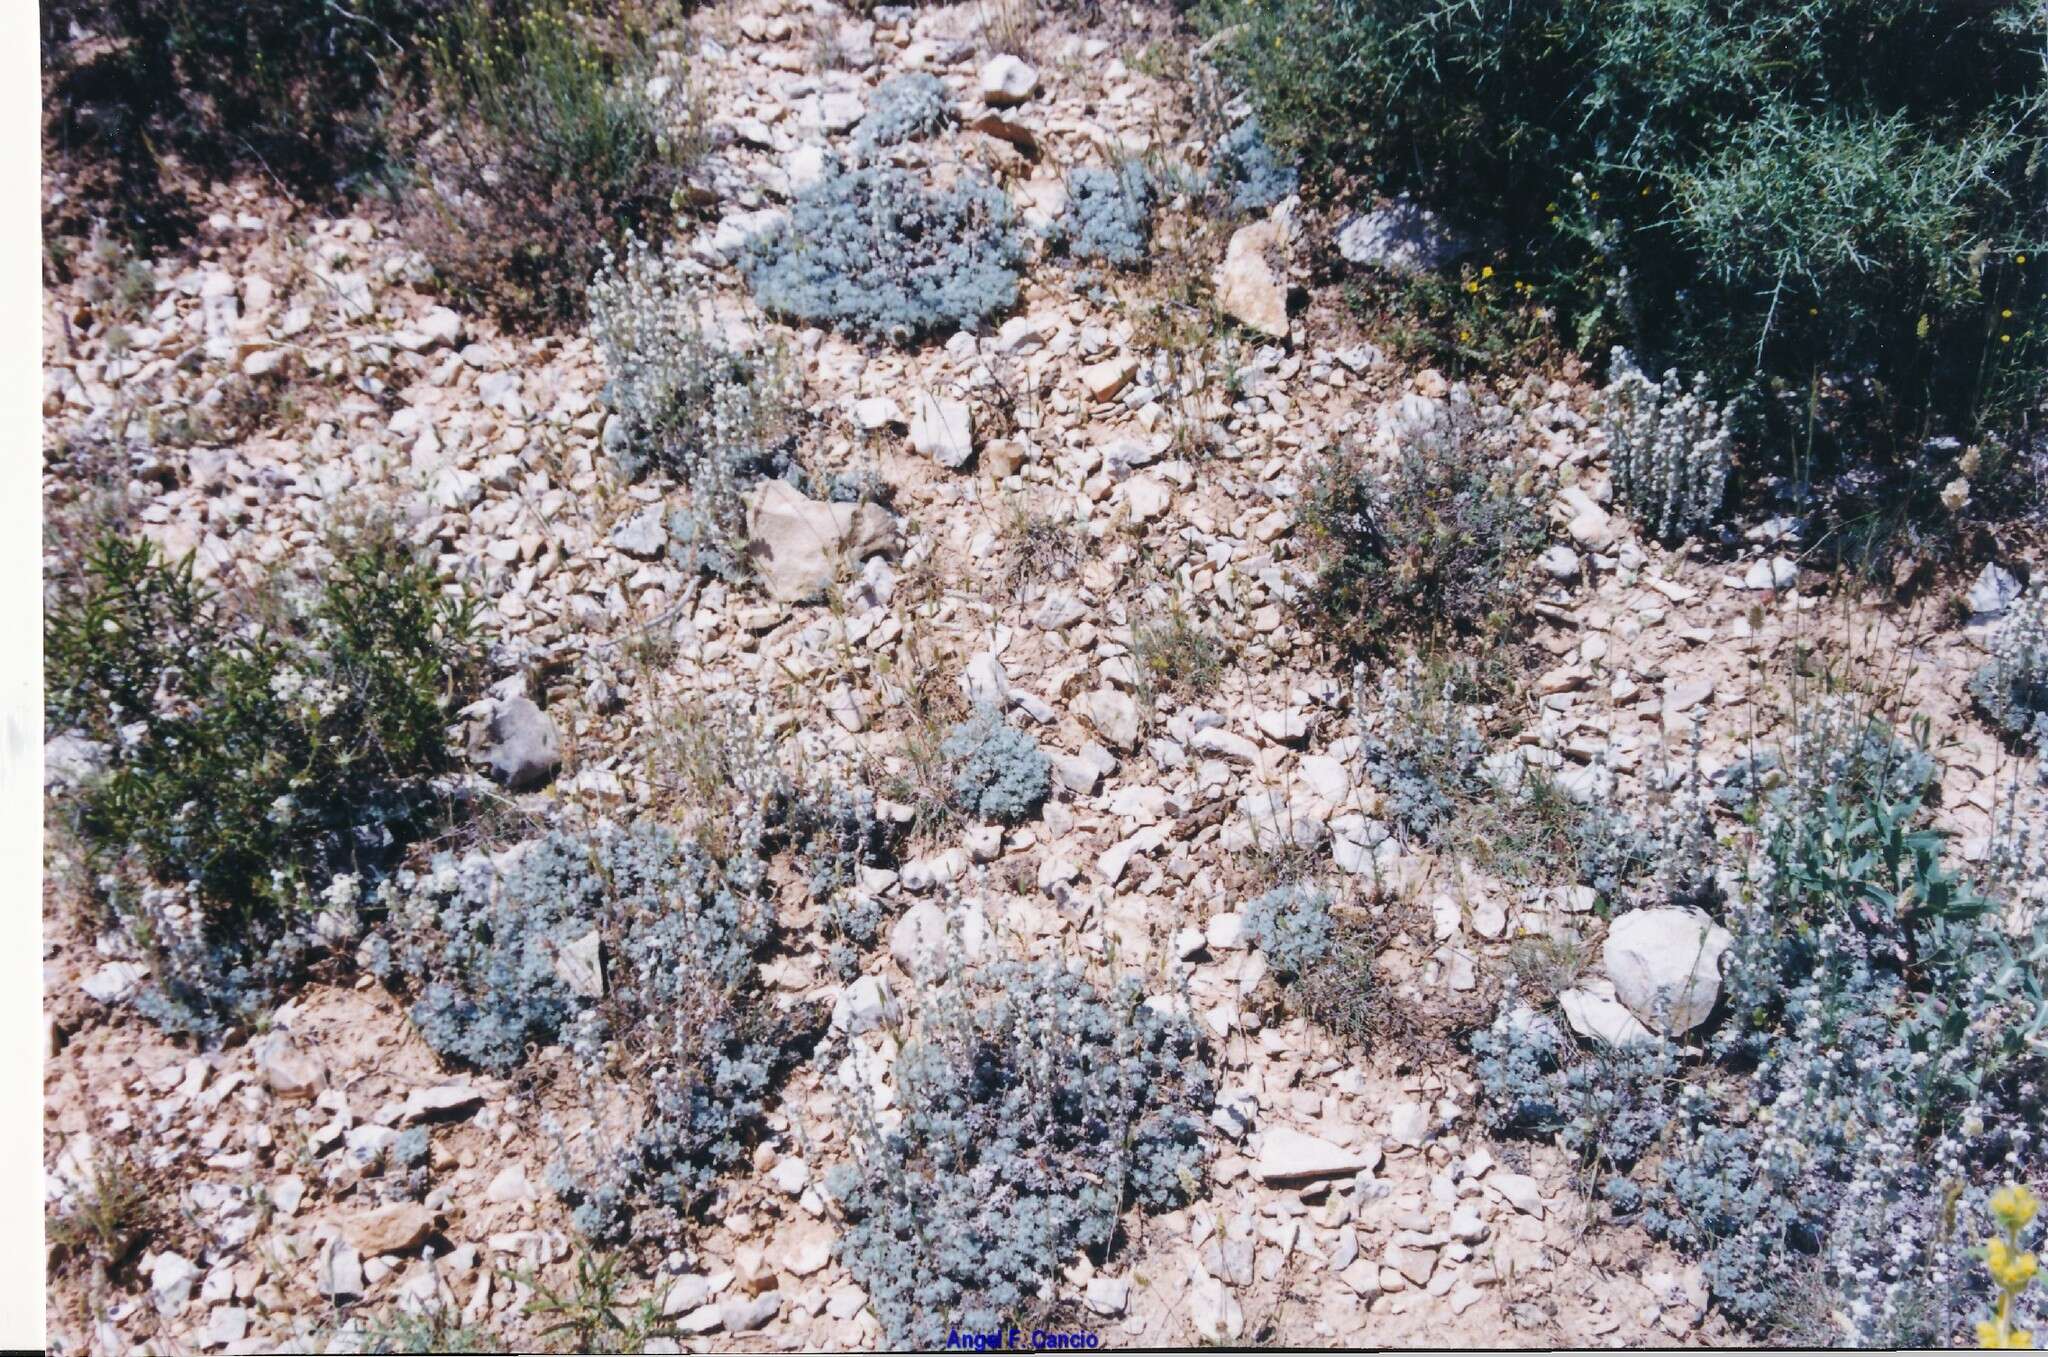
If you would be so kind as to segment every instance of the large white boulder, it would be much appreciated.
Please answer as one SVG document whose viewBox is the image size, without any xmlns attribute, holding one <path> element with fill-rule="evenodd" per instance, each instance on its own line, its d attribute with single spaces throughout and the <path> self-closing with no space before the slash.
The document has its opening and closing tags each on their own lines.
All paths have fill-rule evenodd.
<svg viewBox="0 0 2048 1357">
<path fill-rule="evenodd" d="M 1653 1030 L 1677 1036 L 1704 1023 L 1719 999 L 1722 958 L 1734 940 L 1731 934 L 1698 909 L 1672 907 L 1636 910 L 1613 921 L 1604 948 L 1605 967 L 1620 1002 Z"/>
</svg>

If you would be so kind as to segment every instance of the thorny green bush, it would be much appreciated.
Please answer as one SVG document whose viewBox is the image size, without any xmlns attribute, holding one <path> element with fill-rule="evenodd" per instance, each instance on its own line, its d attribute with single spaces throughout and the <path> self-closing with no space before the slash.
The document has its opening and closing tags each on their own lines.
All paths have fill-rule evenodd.
<svg viewBox="0 0 2048 1357">
<path fill-rule="evenodd" d="M 702 545 L 736 561 L 744 532 L 743 490 L 749 481 L 790 471 L 800 382 L 782 352 L 760 341 L 734 342 L 721 332 L 705 282 L 680 251 L 659 251 L 629 233 L 622 260 L 605 251 L 605 263 L 589 287 L 590 331 L 608 373 L 607 400 L 626 428 L 613 453 L 623 472 L 634 477 L 653 467 L 676 477 L 688 487 L 692 520 L 706 535 Z"/>
<path fill-rule="evenodd" d="M 755 958 L 776 928 L 755 822 L 723 861 L 655 824 L 548 835 L 497 855 L 440 856 L 423 872 L 401 872 L 382 891 L 389 922 L 365 946 L 369 967 L 412 994 L 411 1016 L 427 1044 L 449 1059 L 503 1073 L 522 1065 L 532 1047 L 568 1045 L 590 1089 L 629 1089 L 640 1105 L 631 1132 L 562 1155 L 549 1175 L 589 1239 L 672 1238 L 723 1172 L 743 1161 L 791 1030 L 762 992 Z"/>
<path fill-rule="evenodd" d="M 1703 1049 L 1685 1052 L 1660 1040 L 1604 1055 L 1577 1055 L 1551 1019 L 1510 1003 L 1473 1045 L 1491 1119 L 1499 1127 L 1553 1135 L 1609 1173 L 1603 1191 L 1613 1210 L 1699 1257 L 1717 1303 L 1757 1334 L 1794 1322 L 1793 1280 L 1809 1257 L 1829 1290 L 1842 1333 L 1791 1333 L 1793 1339 L 1922 1346 L 1953 1342 L 1984 1298 L 1966 1247 L 1951 1227 L 1956 1203 L 1979 1205 L 1989 1189 L 2040 1165 L 2038 1109 L 2048 1065 L 2048 920 L 2038 910 L 2038 885 L 1988 896 L 1955 872 L 1923 809 L 1933 766 L 1918 746 L 1839 698 L 1821 697 L 1802 708 L 1769 787 L 1752 778 L 1743 794 L 1744 827 L 1716 844 L 1704 895 L 1696 872 L 1680 874 L 1667 898 L 1712 903 L 1735 938 L 1724 967 L 1724 1019 L 1692 1035 Z"/>
<path fill-rule="evenodd" d="M 1015 305 L 1023 249 L 1013 228 L 1010 202 L 998 188 L 971 177 L 950 188 L 930 188 L 912 172 L 887 166 L 846 167 L 833 160 L 820 180 L 796 196 L 789 220 L 750 243 L 741 266 L 756 299 L 768 312 L 797 323 L 829 326 L 859 337 L 907 344 L 935 334 L 975 328 Z"/>
<path fill-rule="evenodd" d="M 1536 474 L 1515 457 L 1507 408 L 1475 396 L 1460 385 L 1442 402 L 1416 398 L 1398 416 L 1394 448 L 1378 466 L 1365 449 L 1347 443 L 1335 449 L 1318 470 L 1305 517 L 1318 564 L 1316 582 L 1305 598 L 1312 626 L 1325 639 L 1349 651 L 1384 654 L 1397 639 L 1501 638 L 1516 627 L 1529 564 L 1545 539 Z"/>
<path fill-rule="evenodd" d="M 381 875 L 408 839 L 427 825 L 441 799 L 432 780 L 455 766 L 446 727 L 477 681 L 480 658 L 467 601 L 445 595 L 435 574 L 385 529 L 372 526 L 339 541 L 322 585 L 254 601 L 213 593 L 195 579 L 191 561 L 168 563 L 150 544 L 106 535 L 52 593 L 45 620 L 47 726 L 92 741 L 106 765 L 79 790 L 70 818 L 116 914 L 156 970 L 146 1005 L 167 1026 L 210 1033 L 264 1001 L 311 941 L 304 927 L 320 901 L 348 915 L 364 881 Z"/>
<path fill-rule="evenodd" d="M 1000 962 L 954 977 L 927 993 L 925 1010 L 894 1064 L 894 1106 L 877 1108 L 858 1051 L 843 1066 L 856 1157 L 833 1171 L 827 1186 L 846 1214 L 839 1254 L 868 1296 L 889 1344 L 923 1348 L 943 1346 L 949 1327 L 985 1330 L 1047 1312 L 1062 1270 L 1084 1252 L 1100 1263 L 1117 1245 L 1125 1208 L 1171 1209 L 1195 1194 L 1202 1163 L 1201 1123 L 1213 1099 L 1195 1031 L 1186 1020 L 1158 1013 L 1131 980 L 1108 992 L 1056 964 Z"/>
<path fill-rule="evenodd" d="M 432 131 L 418 141 L 409 182 L 398 186 L 411 237 L 452 292 L 517 326 L 581 320 L 585 290 L 612 245 L 629 231 L 660 236 L 703 144 L 682 71 L 657 76 L 649 39 L 630 11 L 601 17 L 585 14 L 567 0 L 526 0 L 511 6 L 463 0 L 427 48 L 427 109 Z"/>
<path fill-rule="evenodd" d="M 1482 0 L 1212 0 L 1202 14 L 1215 29 L 1232 28 L 1216 56 L 1249 97 L 1266 135 L 1300 160 L 1311 188 L 1340 199 L 1415 190 L 1471 222 L 1491 224 L 1500 271 L 1532 284 L 1563 334 L 1589 352 L 1624 343 L 1656 370 L 1704 371 L 1724 399 L 1760 387 L 1857 389 L 1889 417 L 1838 432 L 1904 454 L 1932 431 L 1964 436 L 2021 425 L 2044 393 L 2048 167 L 2048 16 L 2034 3 L 1936 6 L 1877 0 L 1815 8 L 1686 0 L 1652 7 L 1588 0 L 1541 6 Z M 1766 452 L 1815 433 L 1757 401 Z"/>
</svg>

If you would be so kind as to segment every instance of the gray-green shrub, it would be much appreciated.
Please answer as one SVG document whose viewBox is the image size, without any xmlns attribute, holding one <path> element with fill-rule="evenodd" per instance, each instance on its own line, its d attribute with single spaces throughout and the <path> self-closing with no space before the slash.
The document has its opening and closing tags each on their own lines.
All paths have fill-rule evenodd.
<svg viewBox="0 0 2048 1357">
<path fill-rule="evenodd" d="M 1700 373 L 1688 391 L 1673 368 L 1658 383 L 1642 372 L 1625 349 L 1615 349 L 1610 366 L 1611 383 L 1601 392 L 1601 423 L 1607 435 L 1614 491 L 1654 536 L 1672 540 L 1700 532 L 1712 525 L 1721 505 L 1731 461 L 1732 437 L 1725 410 L 1708 396 L 1706 375 Z"/>
<path fill-rule="evenodd" d="M 499 856 L 437 857 L 424 872 L 404 872 L 381 892 L 390 916 L 372 946 L 372 968 L 413 996 L 411 1015 L 426 1043 L 451 1060 L 503 1073 L 521 1066 L 534 1046 L 570 1046 L 586 1080 L 631 1088 L 641 1105 L 635 1134 L 555 1164 L 549 1175 L 586 1237 L 672 1236 L 718 1178 L 744 1158 L 789 1032 L 762 992 L 755 957 L 776 928 L 756 831 L 747 832 L 723 862 L 658 825 L 642 823 L 583 834 L 553 833 Z"/>
<path fill-rule="evenodd" d="M 1073 259 L 1098 260 L 1122 268 L 1134 268 L 1144 263 L 1149 249 L 1154 192 L 1150 176 L 1138 160 L 1126 159 L 1111 167 L 1082 166 L 1066 175 L 1067 207 L 1057 223 L 1057 238 Z"/>
<path fill-rule="evenodd" d="M 952 102 L 943 82 L 927 72 L 911 72 L 887 79 L 872 92 L 866 113 L 854 130 L 854 147 L 863 158 L 873 155 L 876 151 L 942 130 L 953 118 Z"/>
<path fill-rule="evenodd" d="M 1546 536 L 1537 496 L 1538 474 L 1518 460 L 1506 409 L 1473 396 L 1460 386 L 1443 402 L 1427 402 L 1406 413 L 1397 428 L 1396 447 L 1383 466 L 1364 448 L 1342 443 L 1319 465 L 1304 514 L 1319 571 L 1303 602 L 1319 634 L 1349 650 L 1384 654 L 1401 638 L 1498 637 L 1513 630 L 1530 564 Z"/>
<path fill-rule="evenodd" d="M 781 351 L 763 342 L 734 343 L 718 332 L 706 285 L 680 251 L 660 251 L 629 233 L 623 260 L 609 251 L 589 290 L 590 331 L 608 375 L 606 399 L 627 428 L 613 455 L 623 471 L 631 477 L 657 467 L 689 487 L 689 545 L 736 561 L 744 524 L 743 490 L 749 481 L 789 471 L 800 383 Z"/>
<path fill-rule="evenodd" d="M 1991 658 L 1973 674 L 1969 689 L 1981 712 L 2007 735 L 2038 750 L 2048 745 L 2048 589 L 2037 583 L 2016 599 L 1993 641 Z"/>
<path fill-rule="evenodd" d="M 741 266 L 756 299 L 770 313 L 798 323 L 828 326 L 864 338 L 910 343 L 930 335 L 975 328 L 1015 305 L 1022 253 L 1008 200 L 1000 190 L 974 177 L 944 189 L 929 187 L 913 172 L 886 166 L 846 167 L 834 161 L 819 182 L 797 195 L 789 220 L 750 243 Z"/>
<path fill-rule="evenodd" d="M 1195 1030 L 1186 1020 L 1157 1013 L 1129 980 L 1107 992 L 1060 965 L 1002 962 L 955 977 L 927 993 L 924 1012 L 894 1065 L 894 1107 L 878 1111 L 862 1088 L 848 1094 L 855 1158 L 833 1170 L 827 1184 L 846 1214 L 838 1252 L 871 1304 L 890 1345 L 941 1348 L 950 1328 L 986 1330 L 1048 1312 L 1042 1294 L 1060 1283 L 1060 1271 L 1085 1252 L 1099 1260 L 1116 1246 L 1126 1208 L 1171 1209 L 1194 1195 L 1203 1159 L 1201 1125 L 1213 1098 Z"/>
<path fill-rule="evenodd" d="M 998 711 L 986 706 L 952 728 L 939 750 L 953 768 L 952 797 L 958 810 L 981 821 L 1017 825 L 1035 813 L 1050 793 L 1050 763 L 1031 734 L 1006 723 Z"/>
</svg>

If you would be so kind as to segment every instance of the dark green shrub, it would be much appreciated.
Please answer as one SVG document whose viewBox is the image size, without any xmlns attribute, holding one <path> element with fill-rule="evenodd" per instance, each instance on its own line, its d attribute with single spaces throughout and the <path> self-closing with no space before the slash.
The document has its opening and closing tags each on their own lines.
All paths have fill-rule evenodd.
<svg viewBox="0 0 2048 1357">
<path fill-rule="evenodd" d="M 1724 398 L 1756 382 L 1860 388 L 1889 418 L 1863 430 L 1911 447 L 1934 421 L 1966 436 L 2040 400 L 2046 371 L 2042 245 L 2048 242 L 2048 80 L 2042 59 L 2048 16 L 2025 4 L 1936 6 L 1880 0 L 1813 8 L 1684 0 L 1653 6 L 1586 0 L 1534 6 L 1502 0 L 1213 0 L 1209 21 L 1240 26 L 1218 56 L 1255 105 L 1265 134 L 1300 159 L 1311 188 L 1340 199 L 1411 190 L 1497 232 L 1496 285 L 1532 283 L 1566 337 L 1592 351 L 1624 342 L 1653 370 L 1706 371 Z"/>
<path fill-rule="evenodd" d="M 446 11 L 451 0 L 53 0 L 41 6 L 42 57 L 52 83 L 46 125 L 52 148 L 81 171 L 82 211 L 100 214 L 120 232 L 153 235 L 187 214 L 165 196 L 156 160 L 168 150 L 212 171 L 248 167 L 281 177 L 300 189 L 332 191 L 342 177 L 370 166 L 382 146 L 377 114 L 398 79 L 413 69 L 420 40 Z"/>
<path fill-rule="evenodd" d="M 1501 437 L 1507 413 L 1498 407 L 1482 406 L 1459 387 L 1446 402 L 1429 404 L 1404 420 L 1386 465 L 1376 467 L 1363 449 L 1348 445 L 1337 447 L 1319 469 L 1305 516 L 1320 568 L 1306 603 L 1316 628 L 1326 639 L 1352 650 L 1384 653 L 1397 638 L 1499 637 L 1514 628 L 1529 563 L 1545 538 L 1534 472 L 1519 463 L 1510 440 Z"/>
<path fill-rule="evenodd" d="M 383 870 L 402 841 L 425 825 L 437 800 L 429 780 L 454 764 L 445 729 L 475 681 L 479 657 L 467 604 L 445 597 L 434 574 L 385 531 L 363 530 L 345 543 L 318 590 L 249 602 L 210 592 L 194 578 L 190 561 L 170 564 L 149 543 L 104 536 L 73 577 L 60 580 L 45 619 L 46 719 L 51 731 L 73 731 L 106 749 L 107 766 L 81 789 L 68 817 L 97 868 L 126 868 L 180 889 L 187 927 L 168 928 L 124 888 L 112 903 L 146 947 L 158 949 L 159 985 L 195 1010 L 189 1025 L 209 1030 L 208 1012 L 250 999 L 284 972 L 306 939 L 287 940 L 323 893 Z"/>
<path fill-rule="evenodd" d="M 611 246 L 632 229 L 651 239 L 664 235 L 687 169 L 701 151 L 695 112 L 676 83 L 660 100 L 646 92 L 655 67 L 645 32 L 629 16 L 596 19 L 563 0 L 534 0 L 511 6 L 465 0 L 427 49 L 427 103 L 433 132 L 418 143 L 411 187 L 402 190 L 412 236 L 452 291 L 518 326 L 581 321 L 585 288 Z"/>
</svg>

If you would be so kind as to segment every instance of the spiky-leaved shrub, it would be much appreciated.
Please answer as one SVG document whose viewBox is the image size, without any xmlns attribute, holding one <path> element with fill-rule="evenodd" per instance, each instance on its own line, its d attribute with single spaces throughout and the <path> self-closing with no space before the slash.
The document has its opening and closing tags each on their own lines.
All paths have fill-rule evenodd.
<svg viewBox="0 0 2048 1357">
<path fill-rule="evenodd" d="M 2039 748 L 2048 743 L 2048 588 L 2037 583 L 2014 602 L 1993 643 L 1991 659 L 1974 674 L 1969 687 L 1983 714 L 2013 739 Z"/>
<path fill-rule="evenodd" d="M 735 559 L 744 523 L 743 489 L 751 480 L 788 471 L 799 383 L 782 352 L 762 342 L 733 343 L 721 333 L 704 280 L 680 251 L 660 251 L 629 234 L 622 260 L 609 251 L 589 290 L 590 332 L 608 373 L 607 399 L 627 430 L 615 444 L 615 459 L 629 476 L 657 467 L 688 486 L 692 546 Z"/>
<path fill-rule="evenodd" d="M 1058 223 L 1058 237 L 1071 257 L 1084 260 L 1099 260 L 1121 268 L 1134 268 L 1144 263 L 1149 249 L 1154 192 L 1150 176 L 1136 159 L 1125 159 L 1113 167 L 1085 166 L 1071 171 L 1066 178 L 1067 206 Z"/>
<path fill-rule="evenodd" d="M 895 76 L 877 86 L 870 98 L 867 112 L 853 131 L 856 151 L 865 159 L 879 150 L 942 130 L 954 118 L 951 100 L 943 81 L 927 72 L 914 72 Z"/>
<path fill-rule="evenodd" d="M 154 976 L 144 1004 L 168 1026 L 211 1034 L 269 1002 L 313 940 L 308 926 L 324 902 L 349 917 L 363 880 L 374 881 L 441 803 L 431 780 L 455 766 L 447 727 L 479 679 L 480 654 L 467 601 L 444 594 L 437 575 L 387 530 L 373 524 L 335 542 L 336 558 L 319 585 L 285 581 L 263 605 L 208 589 L 195 578 L 191 560 L 170 563 L 147 542 L 104 536 L 77 568 L 59 579 L 46 615 L 46 722 L 97 743 L 106 765 L 78 791 L 70 819 L 117 916 L 151 960 Z"/>
<path fill-rule="evenodd" d="M 1790 411 L 1755 407 L 1776 424 L 1760 447 L 1808 446 L 1832 399 L 1863 389 L 1888 417 L 1842 426 L 1854 454 L 1909 452 L 1932 422 L 1965 439 L 1986 425 L 2017 427 L 2045 392 L 2048 206 L 2038 178 L 2048 140 L 2048 14 L 2029 0 L 1961 7 L 1869 2 L 1798 12 L 1764 0 L 1680 0 L 1647 8 L 1587 0 L 1532 6 L 1509 0 L 1209 0 L 1203 15 L 1224 36 L 1216 58 L 1249 97 L 1266 135 L 1300 160 L 1310 190 L 1359 202 L 1414 191 L 1455 217 L 1493 224 L 1499 285 L 1531 284 L 1564 337 L 1590 352 L 1624 342 L 1656 370 L 1704 371 L 1723 398 L 1783 382 L 1800 396 Z"/>
<path fill-rule="evenodd" d="M 630 1135 L 617 1132 L 557 1161 L 550 1179 L 573 1208 L 577 1227 L 593 1239 L 671 1235 L 720 1175 L 743 1159 L 778 1061 L 783 1028 L 762 991 L 754 958 L 775 927 L 762 864 L 745 835 L 723 862 L 660 826 L 645 823 L 582 834 L 554 833 L 499 855 L 440 856 L 423 872 L 402 874 L 385 886 L 389 923 L 369 944 L 371 966 L 411 995 L 413 1020 L 429 1045 L 451 1060 L 503 1073 L 522 1065 L 533 1048 L 565 1043 L 592 1089 L 629 1089 L 638 1106 Z"/>
<path fill-rule="evenodd" d="M 955 805 L 964 813 L 986 822 L 1018 824 L 1036 812 L 1050 793 L 1050 762 L 1030 734 L 1007 724 L 996 710 L 985 707 L 953 728 L 939 750 L 954 768 L 952 791 Z"/>
<path fill-rule="evenodd" d="M 1699 373 L 1688 391 L 1674 368 L 1655 382 L 1640 370 L 1626 350 L 1617 348 L 1612 355 L 1610 384 L 1602 390 L 1601 423 L 1607 435 L 1614 489 L 1652 535 L 1673 541 L 1710 528 L 1720 508 L 1730 468 L 1732 441 L 1725 409 L 1708 398 L 1707 378 Z"/>
<path fill-rule="evenodd" d="M 1186 1020 L 1157 1013 L 1129 980 L 1108 991 L 1058 965 L 1003 962 L 957 976 L 928 993 L 924 1012 L 894 1065 L 894 1106 L 879 1110 L 864 1086 L 847 1093 L 855 1158 L 832 1172 L 827 1184 L 845 1212 L 839 1254 L 867 1294 L 890 1345 L 944 1347 L 949 1328 L 988 1330 L 1047 1311 L 1062 1270 L 1085 1252 L 1099 1257 L 1117 1241 L 1121 1214 L 1127 1207 L 1172 1208 L 1194 1194 L 1202 1161 L 1201 1124 L 1213 1098 L 1194 1029 Z"/>
<path fill-rule="evenodd" d="M 910 343 L 930 335 L 974 328 L 1015 305 L 1022 248 L 1012 226 L 1012 208 L 1000 189 L 968 177 L 949 189 L 930 187 L 910 171 L 883 166 L 849 168 L 832 161 L 820 181 L 797 196 L 789 220 L 751 242 L 741 266 L 756 299 L 767 311 L 794 322 L 827 326 L 864 338 Z"/>
</svg>

